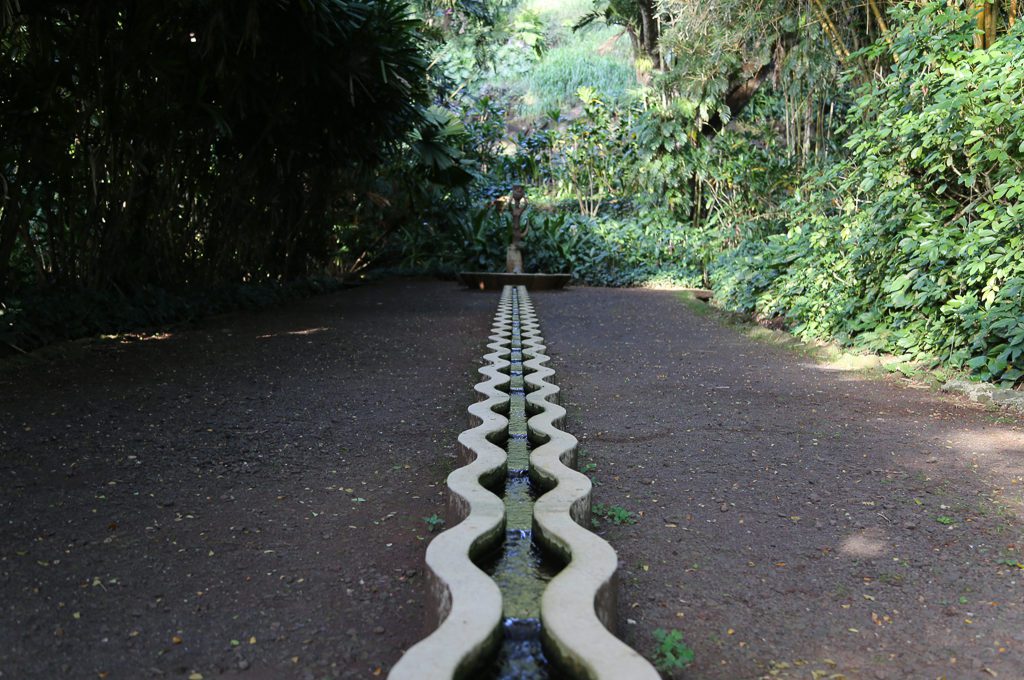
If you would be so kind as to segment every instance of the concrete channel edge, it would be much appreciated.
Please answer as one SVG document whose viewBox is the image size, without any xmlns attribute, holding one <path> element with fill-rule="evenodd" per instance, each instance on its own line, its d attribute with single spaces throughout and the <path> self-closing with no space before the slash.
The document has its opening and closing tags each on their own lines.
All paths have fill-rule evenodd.
<svg viewBox="0 0 1024 680">
<path fill-rule="evenodd" d="M 474 387 L 480 400 L 468 408 L 470 416 L 479 424 L 459 434 L 459 465 L 447 478 L 449 492 L 448 523 L 451 527 L 434 538 L 428 545 L 425 558 L 432 602 L 438 625 L 435 631 L 408 650 L 389 673 L 390 680 L 412 680 L 458 678 L 464 677 L 491 655 L 501 640 L 502 598 L 497 584 L 473 562 L 473 558 L 494 548 L 504 537 L 505 510 L 503 500 L 485 487 L 506 474 L 507 456 L 503 448 L 493 443 L 504 435 L 509 423 L 501 411 L 507 412 L 510 395 L 498 389 L 510 381 L 508 373 L 511 338 L 511 289 L 506 289 L 501 296 L 488 347 L 492 351 L 484 356 L 484 364 L 478 371 L 485 378 Z"/>
<path fill-rule="evenodd" d="M 496 650 L 502 638 L 502 595 L 496 583 L 472 561 L 495 547 L 504 539 L 505 509 L 503 500 L 486 488 L 507 475 L 507 453 L 498 443 L 507 435 L 509 399 L 507 390 L 511 354 L 513 290 L 517 293 L 524 365 L 531 370 L 525 377 L 529 435 L 535 446 L 530 456 L 530 479 L 542 493 L 534 505 L 533 535 L 541 546 L 566 565 L 547 585 L 541 599 L 541 633 L 546 654 L 572 678 L 591 680 L 657 680 L 660 676 L 646 659 L 615 636 L 617 554 L 607 542 L 590 531 L 591 480 L 576 470 L 577 439 L 561 429 L 566 411 L 558 403 L 559 391 L 533 306 L 524 286 L 504 286 L 480 374 L 485 378 L 474 387 L 480 400 L 467 409 L 477 424 L 459 435 L 458 468 L 448 476 L 449 497 L 448 518 L 450 528 L 434 538 L 427 547 L 426 562 L 436 629 L 406 652 L 389 673 L 390 680 L 444 680 L 470 677 Z"/>
<path fill-rule="evenodd" d="M 530 455 L 530 475 L 544 492 L 535 503 L 533 524 L 535 537 L 545 549 L 557 555 L 567 566 L 548 583 L 541 600 L 542 635 L 546 652 L 560 668 L 577 678 L 592 680 L 654 680 L 661 677 L 649 662 L 615 636 L 617 555 L 608 543 L 589 530 L 592 486 L 590 479 L 576 470 L 577 442 L 575 437 L 561 429 L 567 411 L 557 403 L 560 390 L 554 383 L 554 370 L 544 364 L 550 362 L 535 312 L 525 289 L 521 289 L 519 306 L 523 345 L 524 365 L 532 370 L 526 375 L 528 409 L 532 414 L 527 423 L 531 439 L 537 444 Z"/>
</svg>

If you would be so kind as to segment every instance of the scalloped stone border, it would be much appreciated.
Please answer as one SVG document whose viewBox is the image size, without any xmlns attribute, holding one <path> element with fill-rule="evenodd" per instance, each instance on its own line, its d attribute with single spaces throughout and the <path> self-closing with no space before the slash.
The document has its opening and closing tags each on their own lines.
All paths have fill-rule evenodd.
<svg viewBox="0 0 1024 680">
<path fill-rule="evenodd" d="M 502 597 L 497 584 L 473 562 L 473 558 L 497 546 L 504 539 L 505 511 L 503 500 L 484 487 L 507 475 L 507 455 L 503 448 L 493 442 L 504 437 L 509 422 L 502 413 L 508 411 L 509 395 L 498 388 L 510 382 L 510 376 L 502 371 L 510 365 L 512 298 L 511 287 L 502 292 L 488 347 L 492 351 L 483 357 L 485 363 L 478 371 L 486 378 L 474 387 L 480 400 L 467 409 L 478 424 L 460 434 L 458 462 L 462 465 L 448 476 L 448 520 L 454 526 L 435 537 L 428 545 L 425 558 L 433 603 L 439 625 L 434 632 L 409 649 L 389 673 L 390 680 L 416 680 L 464 677 L 493 654 L 501 639 Z"/>
<path fill-rule="evenodd" d="M 527 392 L 528 432 L 536 446 L 530 455 L 530 477 L 544 493 L 534 505 L 533 533 L 540 544 L 567 564 L 547 586 L 541 600 L 542 637 L 546 653 L 562 670 L 577 678 L 592 680 L 655 680 L 661 676 L 641 655 L 614 636 L 617 555 L 608 543 L 589 531 L 592 486 L 589 478 L 573 469 L 576 463 L 577 438 L 561 430 L 566 410 L 556 403 L 559 394 L 535 313 L 525 286 L 504 286 L 483 366 L 478 371 L 486 378 L 474 387 L 481 398 L 468 411 L 480 423 L 459 435 L 459 462 L 462 466 L 449 474 L 449 520 L 458 523 L 436 537 L 427 547 L 426 562 L 431 594 L 439 623 L 435 631 L 408 650 L 388 675 L 393 680 L 443 680 L 466 677 L 495 653 L 502 636 L 502 598 L 498 586 L 472 560 L 498 545 L 504 539 L 505 511 L 503 500 L 487 489 L 507 475 L 507 453 L 498 445 L 508 429 L 509 395 L 498 388 L 508 384 L 511 350 L 513 289 L 517 298 Z"/>
<path fill-rule="evenodd" d="M 638 653 L 613 635 L 616 607 L 617 554 L 607 542 L 589 531 L 592 485 L 589 478 L 575 470 L 578 443 L 575 437 L 561 430 L 566 412 L 557 402 L 560 389 L 553 383 L 554 371 L 545 364 L 549 361 L 534 309 L 524 287 L 518 293 L 523 342 L 524 366 L 532 370 L 526 377 L 528 410 L 534 414 L 527 423 L 531 439 L 538 444 L 531 453 L 530 473 L 536 485 L 547 490 L 536 502 L 534 509 L 534 535 L 545 549 L 557 555 L 568 564 L 549 584 L 542 597 L 541 608 L 542 634 L 546 652 L 562 669 L 575 677 L 593 680 L 654 680 L 660 677 L 652 665 Z"/>
</svg>

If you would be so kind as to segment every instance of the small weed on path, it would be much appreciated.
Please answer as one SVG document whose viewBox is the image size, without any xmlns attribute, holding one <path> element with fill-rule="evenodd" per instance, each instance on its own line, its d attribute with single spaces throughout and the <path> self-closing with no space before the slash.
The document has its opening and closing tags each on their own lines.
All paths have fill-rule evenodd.
<svg viewBox="0 0 1024 680">
<path fill-rule="evenodd" d="M 592 507 L 592 515 L 596 523 L 596 518 L 603 518 L 617 525 L 628 525 L 635 524 L 637 520 L 634 514 L 630 511 L 619 505 L 608 505 L 596 503 Z"/>
<path fill-rule="evenodd" d="M 434 533 L 442 529 L 446 521 L 435 513 L 427 517 L 424 517 L 423 520 L 426 524 L 430 533 Z"/>
<path fill-rule="evenodd" d="M 667 630 L 659 628 L 653 631 L 653 635 L 658 644 L 654 652 L 653 658 L 656 668 L 660 671 L 666 671 L 686 668 L 695 659 L 695 653 L 683 640 L 682 633 L 677 629 Z"/>
</svg>

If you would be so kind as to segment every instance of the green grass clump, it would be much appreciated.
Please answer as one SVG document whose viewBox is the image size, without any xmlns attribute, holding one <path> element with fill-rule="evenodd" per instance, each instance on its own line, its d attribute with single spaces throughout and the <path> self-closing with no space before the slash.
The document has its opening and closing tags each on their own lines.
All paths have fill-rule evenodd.
<svg viewBox="0 0 1024 680">
<path fill-rule="evenodd" d="M 566 110 L 579 104 L 578 90 L 582 87 L 595 88 L 608 103 L 625 102 L 630 90 L 638 87 L 635 74 L 629 62 L 614 52 L 603 55 L 586 42 L 576 42 L 551 49 L 524 80 L 525 92 L 522 111 L 523 115 L 541 115 L 553 109 Z"/>
</svg>

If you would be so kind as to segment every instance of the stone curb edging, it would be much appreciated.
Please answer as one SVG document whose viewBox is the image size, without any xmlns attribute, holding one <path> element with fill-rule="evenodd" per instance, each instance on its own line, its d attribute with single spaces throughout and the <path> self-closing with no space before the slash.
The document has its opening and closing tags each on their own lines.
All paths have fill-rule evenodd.
<svg viewBox="0 0 1024 680">
<path fill-rule="evenodd" d="M 617 555 L 609 544 L 589 530 L 592 485 L 590 479 L 574 469 L 578 443 L 575 437 L 560 429 L 567 411 L 556 403 L 560 389 L 552 382 L 554 371 L 545 365 L 549 360 L 533 307 L 524 287 L 518 291 L 523 352 L 525 366 L 533 371 L 526 375 L 528 410 L 535 414 L 527 420 L 530 436 L 538 445 L 530 455 L 530 476 L 539 487 L 548 490 L 535 502 L 533 523 L 534 535 L 541 545 L 568 564 L 545 588 L 541 603 L 542 635 L 546 652 L 560 667 L 576 677 L 592 680 L 654 680 L 661 677 L 647 660 L 612 634 L 616 611 L 616 587 Z"/>
<path fill-rule="evenodd" d="M 948 381 L 941 386 L 941 390 L 945 392 L 962 394 L 972 402 L 983 404 L 994 404 L 1012 409 L 1024 414 L 1024 392 L 999 387 L 991 383 L 987 383 L 956 379 Z"/>
<path fill-rule="evenodd" d="M 509 395 L 498 388 L 510 382 L 510 376 L 502 371 L 510 365 L 512 294 L 507 286 L 501 296 L 488 347 L 492 351 L 483 357 L 485 363 L 478 371 L 486 378 L 474 387 L 480 399 L 467 410 L 480 423 L 459 435 L 459 467 L 448 476 L 449 497 L 448 518 L 451 527 L 434 538 L 427 547 L 426 560 L 430 594 L 439 624 L 435 631 L 407 651 L 389 673 L 390 680 L 416 680 L 464 677 L 493 654 L 502 636 L 502 596 L 496 583 L 471 560 L 496 546 L 504 539 L 505 511 L 503 500 L 484 487 L 507 475 L 507 456 L 505 450 L 492 442 L 502 438 L 506 432 Z"/>
</svg>

